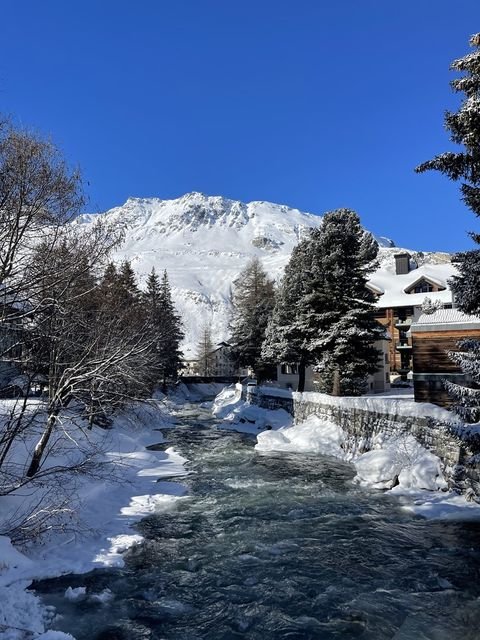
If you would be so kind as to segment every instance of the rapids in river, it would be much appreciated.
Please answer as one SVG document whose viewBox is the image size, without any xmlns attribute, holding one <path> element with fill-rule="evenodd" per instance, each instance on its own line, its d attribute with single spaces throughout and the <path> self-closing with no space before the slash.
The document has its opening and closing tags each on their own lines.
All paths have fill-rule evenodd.
<svg viewBox="0 0 480 640">
<path fill-rule="evenodd" d="M 188 459 L 189 475 L 180 481 L 188 486 L 189 496 L 179 499 L 175 510 L 149 516 L 136 526 L 146 541 L 128 552 L 124 569 L 100 569 L 85 575 L 71 575 L 38 583 L 34 586 L 46 604 L 55 606 L 59 614 L 54 627 L 73 634 L 79 640 L 355 640 L 478 640 L 480 636 L 480 524 L 427 521 L 403 511 L 397 497 L 353 485 L 353 467 L 329 457 L 284 454 L 262 455 L 254 451 L 254 437 L 220 430 L 207 410 L 191 404 L 178 417 L 179 425 L 164 432 L 169 444 Z M 89 593 L 111 593 L 104 601 L 69 601 L 63 596 L 67 587 L 86 586 Z"/>
</svg>

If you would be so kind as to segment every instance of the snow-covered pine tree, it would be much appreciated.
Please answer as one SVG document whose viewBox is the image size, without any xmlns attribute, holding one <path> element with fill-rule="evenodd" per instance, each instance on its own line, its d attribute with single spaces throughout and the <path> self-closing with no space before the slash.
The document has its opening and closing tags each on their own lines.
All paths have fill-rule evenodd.
<svg viewBox="0 0 480 640">
<path fill-rule="evenodd" d="M 364 392 L 367 376 L 377 370 L 379 354 L 373 343 L 384 335 L 384 330 L 374 318 L 374 296 L 366 286 L 368 275 L 375 267 L 378 245 L 372 235 L 362 229 L 358 215 L 353 210 L 339 209 L 325 214 L 322 226 L 315 234 L 315 246 L 311 301 L 316 313 L 319 330 L 310 345 L 315 357 L 315 368 L 320 374 L 320 389 L 325 392 L 343 395 L 357 395 Z"/>
<path fill-rule="evenodd" d="M 358 394 L 364 390 L 367 375 L 377 370 L 378 352 L 372 345 L 385 332 L 375 320 L 373 312 L 373 295 L 366 287 L 367 275 L 374 267 L 378 246 L 373 237 L 361 228 L 358 215 L 351 210 L 340 209 L 326 214 L 321 227 L 311 231 L 309 237 L 297 245 L 285 270 L 272 318 L 267 329 L 263 352 L 264 357 L 299 366 L 299 391 L 304 389 L 305 366 L 312 365 L 321 373 L 321 389 L 327 393 Z"/>
<path fill-rule="evenodd" d="M 254 256 L 234 282 L 233 303 L 233 312 L 231 324 L 231 339 L 233 355 L 240 366 L 253 368 L 257 376 L 261 378 L 265 365 L 261 357 L 261 350 L 267 324 L 274 305 L 274 283 L 267 275 L 259 259 Z"/>
<path fill-rule="evenodd" d="M 162 381 L 165 387 L 167 380 L 175 380 L 182 363 L 182 353 L 180 349 L 180 344 L 184 336 L 181 319 L 175 308 L 172 298 L 168 275 L 165 269 L 159 285 L 158 296 L 158 319 L 160 322 L 157 326 L 160 361 L 159 362 Z"/>
<path fill-rule="evenodd" d="M 480 33 L 470 38 L 471 52 L 451 63 L 451 69 L 463 75 L 451 81 L 451 85 L 454 91 L 464 95 L 462 103 L 457 113 L 447 112 L 445 116 L 445 127 L 450 134 L 451 141 L 463 147 L 463 151 L 443 153 L 417 167 L 416 171 L 420 173 L 430 170 L 440 171 L 453 181 L 461 181 L 460 189 L 464 203 L 471 209 L 476 216 L 480 218 Z M 469 388 L 446 381 L 446 387 L 455 402 L 454 407 L 465 420 L 472 421 L 480 420 L 480 342 L 472 340 L 465 340 L 458 343 L 459 351 L 449 354 L 452 358 L 470 378 Z M 474 249 L 454 255 L 460 275 L 452 278 L 451 285 L 456 302 L 460 310 L 468 314 L 480 314 L 480 249 Z M 480 245 L 480 233 L 473 232 L 469 234 L 476 243 Z"/>
<path fill-rule="evenodd" d="M 305 368 L 314 362 L 313 355 L 309 347 L 309 343 L 315 331 L 310 321 L 313 317 L 309 312 L 307 295 L 312 289 L 310 284 L 313 241 L 309 238 L 301 241 L 294 247 L 290 259 L 285 268 L 284 275 L 275 295 L 275 305 L 265 331 L 265 339 L 262 347 L 261 356 L 264 361 L 271 363 L 284 363 L 298 366 L 299 374 L 298 390 L 303 392 L 305 383 Z"/>
</svg>

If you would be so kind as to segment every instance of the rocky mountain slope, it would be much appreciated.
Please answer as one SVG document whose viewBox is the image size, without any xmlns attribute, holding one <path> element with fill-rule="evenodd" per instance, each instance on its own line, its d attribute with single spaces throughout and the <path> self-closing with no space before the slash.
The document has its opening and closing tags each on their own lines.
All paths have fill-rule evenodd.
<svg viewBox="0 0 480 640">
<path fill-rule="evenodd" d="M 129 259 L 143 283 L 153 266 L 158 272 L 167 269 L 177 307 L 183 318 L 186 333 L 185 352 L 187 357 L 193 357 L 196 341 L 202 325 L 207 324 L 211 327 L 214 340 L 218 341 L 227 338 L 232 284 L 251 257 L 258 256 L 271 276 L 276 278 L 280 276 L 293 248 L 309 229 L 321 225 L 321 217 L 282 205 L 265 202 L 244 203 L 217 196 L 208 196 L 198 193 L 190 193 L 174 200 L 130 198 L 125 204 L 101 214 L 84 214 L 77 219 L 78 224 L 86 225 L 94 223 L 101 217 L 124 232 L 125 242 L 114 256 L 115 260 Z M 395 251 L 393 242 L 385 238 L 377 238 L 382 249 L 382 261 L 384 268 L 390 269 Z"/>
</svg>

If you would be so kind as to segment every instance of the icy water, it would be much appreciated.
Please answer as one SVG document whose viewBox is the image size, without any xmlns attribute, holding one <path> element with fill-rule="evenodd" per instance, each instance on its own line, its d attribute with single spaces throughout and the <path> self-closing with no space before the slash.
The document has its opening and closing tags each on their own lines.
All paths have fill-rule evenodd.
<svg viewBox="0 0 480 640">
<path fill-rule="evenodd" d="M 55 627 L 74 634 L 78 640 L 236 640 L 355 640 L 478 640 L 480 636 L 480 525 L 430 522 L 403 513 L 397 500 L 384 494 L 361 489 L 352 484 L 352 467 L 322 456 L 260 455 L 254 452 L 254 438 L 217 430 L 207 411 L 192 407 L 180 416 L 180 426 L 164 433 L 171 444 L 189 460 L 189 497 L 179 500 L 177 510 L 148 517 L 138 527 L 147 541 L 129 554 L 125 569 L 95 571 L 89 574 L 41 582 L 36 586 L 47 604 L 53 604 L 61 616 Z M 67 601 L 63 596 L 67 586 L 86 586 L 88 592 L 98 593 L 107 588 L 113 593 L 109 602 Z"/>
</svg>

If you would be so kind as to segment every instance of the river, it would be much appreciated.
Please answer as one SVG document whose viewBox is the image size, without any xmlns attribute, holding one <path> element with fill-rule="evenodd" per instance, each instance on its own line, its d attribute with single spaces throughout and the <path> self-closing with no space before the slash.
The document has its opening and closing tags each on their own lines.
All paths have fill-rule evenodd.
<svg viewBox="0 0 480 640">
<path fill-rule="evenodd" d="M 179 426 L 165 432 L 168 442 L 189 460 L 189 475 L 181 481 L 188 485 L 189 496 L 178 501 L 175 511 L 151 515 L 137 526 L 147 540 L 128 554 L 124 569 L 96 570 L 83 576 L 66 576 L 34 585 L 46 604 L 55 606 L 59 615 L 54 627 L 73 634 L 79 640 L 334 640 L 479 640 L 480 634 L 480 524 L 425 521 L 402 510 L 397 498 L 355 486 L 351 466 L 323 456 L 261 455 L 254 451 L 254 437 L 219 430 L 208 411 L 191 405 L 179 417 Z M 89 593 L 109 589 L 112 596 L 107 602 L 69 601 L 63 596 L 67 587 L 86 586 Z"/>
</svg>

